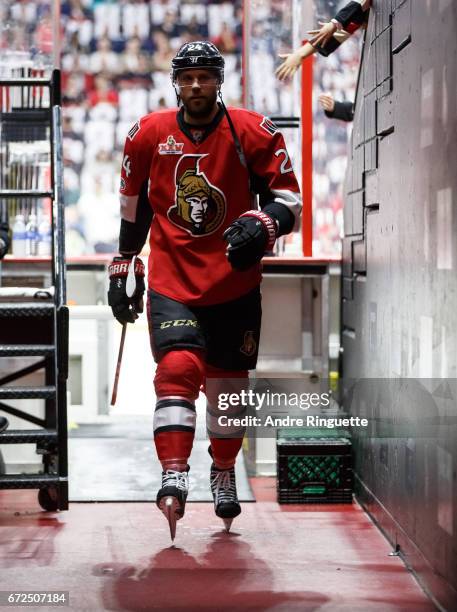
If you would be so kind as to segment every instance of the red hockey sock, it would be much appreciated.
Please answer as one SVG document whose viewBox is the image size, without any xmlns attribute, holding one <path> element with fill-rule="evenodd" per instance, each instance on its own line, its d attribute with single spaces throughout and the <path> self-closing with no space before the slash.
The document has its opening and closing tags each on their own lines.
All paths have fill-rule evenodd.
<svg viewBox="0 0 457 612">
<path fill-rule="evenodd" d="M 220 469 L 229 469 L 235 465 L 237 455 L 242 445 L 243 438 L 231 438 L 227 439 L 223 438 L 216 438 L 210 437 L 211 449 L 215 466 Z"/>
<path fill-rule="evenodd" d="M 154 382 L 157 400 L 154 416 L 154 437 L 157 454 L 163 469 L 174 469 L 180 471 L 186 469 L 192 448 L 195 431 L 196 414 L 195 409 L 195 401 L 198 397 L 204 374 L 204 365 L 201 353 L 197 351 L 181 350 L 174 350 L 165 354 L 158 364 Z"/>
<path fill-rule="evenodd" d="M 237 455 L 241 447 L 245 428 L 235 427 L 226 427 L 221 429 L 217 425 L 217 419 L 222 414 L 229 416 L 242 416 L 246 409 L 237 407 L 221 413 L 218 409 L 218 396 L 222 393 L 238 393 L 248 387 L 248 371 L 233 371 L 223 370 L 206 364 L 205 392 L 208 400 L 207 411 L 207 425 L 214 464 L 220 469 L 228 469 L 234 466 Z"/>
</svg>

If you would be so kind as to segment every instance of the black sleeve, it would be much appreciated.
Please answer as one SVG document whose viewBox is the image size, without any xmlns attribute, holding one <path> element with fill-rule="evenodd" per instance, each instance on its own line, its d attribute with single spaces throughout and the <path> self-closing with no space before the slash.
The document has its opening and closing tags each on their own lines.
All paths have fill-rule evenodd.
<svg viewBox="0 0 457 612">
<path fill-rule="evenodd" d="M 251 191 L 259 195 L 259 203 L 261 210 L 278 222 L 278 237 L 290 233 L 294 227 L 295 223 L 295 214 L 285 205 L 276 201 L 274 195 L 269 188 L 266 179 L 263 178 L 250 171 L 250 183 Z"/>
<path fill-rule="evenodd" d="M 284 235 L 289 234 L 293 229 L 295 222 L 295 218 L 293 212 L 285 205 L 274 201 L 268 203 L 262 207 L 262 211 L 266 213 L 278 223 L 278 237 Z"/>
<path fill-rule="evenodd" d="M 334 111 L 329 111 L 325 110 L 325 115 L 330 118 L 339 119 L 343 121 L 349 122 L 353 121 L 354 113 L 353 102 L 347 101 L 335 101 Z"/>
<path fill-rule="evenodd" d="M 368 11 L 364 11 L 360 2 L 355 1 L 351 1 L 338 11 L 338 12 L 335 16 L 335 20 L 342 24 L 343 29 L 347 30 L 351 23 L 355 25 L 360 26 L 364 23 L 368 15 Z"/>
<path fill-rule="evenodd" d="M 143 247 L 146 241 L 153 217 L 153 212 L 148 197 L 148 181 L 143 182 L 139 195 L 135 221 L 134 223 L 121 219 L 120 233 L 119 238 L 119 253 L 124 256 L 131 257 L 139 253 Z"/>
</svg>

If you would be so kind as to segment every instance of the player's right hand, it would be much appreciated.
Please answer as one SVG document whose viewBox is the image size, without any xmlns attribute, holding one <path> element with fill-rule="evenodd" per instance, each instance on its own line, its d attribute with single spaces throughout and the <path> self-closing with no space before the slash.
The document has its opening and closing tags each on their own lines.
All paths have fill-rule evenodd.
<svg viewBox="0 0 457 612">
<path fill-rule="evenodd" d="M 223 234 L 223 238 L 227 243 L 226 255 L 229 262 L 233 269 L 240 271 L 245 271 L 259 262 L 267 250 L 271 250 L 275 242 L 278 229 L 276 222 L 268 215 L 262 211 L 254 210 L 250 210 L 245 212 L 238 218 L 233 221 Z"/>
<path fill-rule="evenodd" d="M 121 324 L 128 323 L 134 323 L 138 317 L 138 313 L 143 313 L 143 295 L 145 290 L 144 275 L 144 265 L 139 258 L 135 259 L 135 272 L 136 287 L 131 297 L 128 296 L 126 290 L 128 272 L 131 264 L 131 259 L 115 256 L 109 267 L 109 272 L 110 284 L 108 292 L 108 303 L 111 307 L 114 316 Z"/>
</svg>

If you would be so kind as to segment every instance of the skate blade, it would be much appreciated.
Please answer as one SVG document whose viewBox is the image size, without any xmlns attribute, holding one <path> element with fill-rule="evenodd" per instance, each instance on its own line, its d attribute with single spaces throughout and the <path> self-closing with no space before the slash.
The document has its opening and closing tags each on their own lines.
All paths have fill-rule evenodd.
<svg viewBox="0 0 457 612">
<path fill-rule="evenodd" d="M 231 525 L 233 521 L 233 518 L 225 518 L 223 519 L 222 519 L 224 523 L 225 529 L 227 533 L 230 531 Z"/>
<path fill-rule="evenodd" d="M 180 508 L 180 504 L 176 497 L 172 496 L 162 498 L 159 505 L 160 509 L 167 519 L 169 525 L 170 533 L 171 540 L 174 541 L 176 533 L 176 524 L 179 517 L 178 517 L 177 513 Z"/>
</svg>

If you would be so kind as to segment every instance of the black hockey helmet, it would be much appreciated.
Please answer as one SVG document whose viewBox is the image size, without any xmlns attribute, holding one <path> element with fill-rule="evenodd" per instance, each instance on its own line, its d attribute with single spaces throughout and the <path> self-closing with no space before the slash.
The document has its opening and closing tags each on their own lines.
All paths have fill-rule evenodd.
<svg viewBox="0 0 457 612">
<path fill-rule="evenodd" d="M 224 68 L 225 62 L 223 57 L 215 45 L 210 42 L 204 41 L 197 41 L 184 44 L 178 51 L 172 62 L 172 70 L 171 74 L 172 82 L 176 82 L 177 73 L 181 70 L 187 69 L 198 68 L 215 70 L 218 74 L 221 84 L 224 79 Z"/>
</svg>

